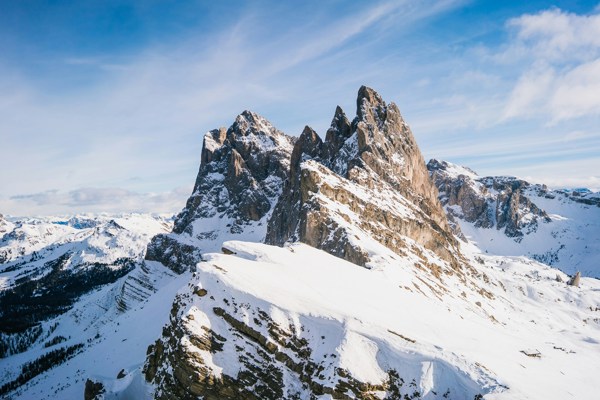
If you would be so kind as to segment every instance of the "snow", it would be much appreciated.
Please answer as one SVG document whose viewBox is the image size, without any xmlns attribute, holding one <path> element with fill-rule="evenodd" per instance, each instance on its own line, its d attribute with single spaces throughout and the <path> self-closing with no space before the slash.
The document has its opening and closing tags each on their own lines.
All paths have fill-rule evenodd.
<svg viewBox="0 0 600 400">
<path fill-rule="evenodd" d="M 462 219 L 458 219 L 461 230 L 466 237 L 485 252 L 492 254 L 510 256 L 524 255 L 550 264 L 569 274 L 579 271 L 585 276 L 600 278 L 600 211 L 599 207 L 578 203 L 559 195 L 553 198 L 538 195 L 536 190 L 532 189 L 525 194 L 539 207 L 547 212 L 551 219 L 549 223 L 538 223 L 535 231 L 528 232 L 517 241 L 496 228 L 486 229 L 479 228 Z"/>
<path fill-rule="evenodd" d="M 148 262 L 152 272 L 152 278 L 157 289 L 149 298 L 124 313 L 119 311 L 116 306 L 116 300 L 120 293 L 120 288 L 129 279 L 125 277 L 113 285 L 106 285 L 82 297 L 69 312 L 43 323 L 47 326 L 58 325 L 50 337 L 63 336 L 69 339 L 56 347 L 66 346 L 82 343 L 86 344 L 84 351 L 65 363 L 37 377 L 16 391 L 16 399 L 73 399 L 82 397 L 85 382 L 88 377 L 93 377 L 107 383 L 109 391 L 119 392 L 127 398 L 147 398 L 143 393 L 148 389 L 139 372 L 145 360 L 147 347 L 161 334 L 162 326 L 167 322 L 172 302 L 176 293 L 189 279 L 189 273 L 175 277 L 173 273 L 158 263 Z M 23 363 L 34 359 L 52 348 L 44 349 L 42 340 L 28 351 L 0 360 L 3 382 L 14 379 Z M 123 380 L 114 380 L 121 369 L 128 371 L 128 375 Z"/>
<path fill-rule="evenodd" d="M 469 241 L 460 249 L 467 259 L 462 271 L 435 276 L 420 264 L 424 257 L 431 265 L 444 266 L 443 260 L 404 237 L 406 248 L 420 251 L 400 257 L 361 230 L 361 214 L 316 193 L 323 207 L 330 208 L 335 222 L 349 232 L 348 238 L 371 254 L 368 270 L 298 242 L 283 248 L 261 244 L 269 216 L 246 225 L 240 234 L 230 234 L 227 226 L 234 221 L 218 214 L 194 221 L 193 233 L 204 239 L 179 234 L 177 239 L 198 246 L 205 253 L 195 275 L 176 275 L 159 263 L 149 261 L 111 285 L 102 286 L 80 298 L 69 312 L 43 323 L 45 333 L 54 323 L 58 327 L 27 351 L 0 360 L 0 379 L 6 383 L 18 375 L 21 365 L 49 351 L 42 345 L 54 336 L 64 336 L 68 340 L 55 347 L 85 344 L 83 353 L 37 377 L 14 392 L 16 399 L 80 399 L 88 376 L 105 383 L 107 398 L 151 398 L 155 389 L 144 381 L 141 371 L 148 346 L 161 336 L 175 297 L 200 287 L 212 294 L 199 300 L 195 295 L 183 311 L 186 327 L 198 332 L 207 326 L 226 337 L 225 352 L 199 351 L 204 363 L 214 374 L 235 376 L 241 368 L 228 325 L 214 313 L 213 306 L 231 298 L 243 305 L 235 316 L 246 324 L 253 325 L 252 310 L 262 309 L 283 331 L 308 341 L 314 360 L 327 360 L 319 380 L 330 385 L 340 367 L 360 381 L 375 384 L 385 381 L 391 368 L 399 371 L 406 384 L 428 400 L 439 399 L 449 390 L 451 399 L 471 399 L 477 394 L 484 394 L 486 400 L 591 399 L 598 396 L 597 372 L 600 368 L 600 281 L 584 277 L 600 270 L 600 226 L 597 207 L 571 201 L 566 194 L 548 198 L 532 189 L 527 195 L 551 216 L 552 222 L 539 224 L 537 230 L 516 241 L 496 229 L 482 229 L 458 220 Z M 169 218 L 133 214 L 85 218 L 12 219 L 3 223 L 7 230 L 0 242 L 0 251 L 8 260 L 0 266 L 0 290 L 12 286 L 18 274 L 30 272 L 42 267 L 45 260 L 73 251 L 72 265 L 97 261 L 112 262 L 121 256 L 141 259 L 152 235 L 170 231 Z M 387 212 L 414 219 L 420 217 L 411 204 L 393 193 L 377 193 L 355 185 L 348 189 L 354 196 L 374 202 Z M 565 273 L 525 257 L 554 251 L 562 271 L 583 270 L 580 288 L 567 286 Z M 450 174 L 478 179 L 471 170 L 450 166 Z M 332 175 L 322 175 L 324 184 L 336 188 L 344 183 Z M 197 350 L 185 335 L 181 344 L 192 352 Z M 318 171 L 318 166 L 307 160 L 301 167 Z M 22 261 L 28 261 L 23 269 L 8 271 Z M 302 386 L 291 376 L 284 377 L 292 385 Z M 218 253 L 223 246 L 235 254 Z M 268 337 L 265 327 L 253 326 Z M 126 377 L 115 378 L 123 368 Z M 210 179 L 222 180 L 220 173 Z"/>
<path fill-rule="evenodd" d="M 569 274 L 579 271 L 585 276 L 600 278 L 600 208 L 596 205 L 576 202 L 577 197 L 570 197 L 571 191 L 557 191 L 549 190 L 541 185 L 533 184 L 528 186 L 521 193 L 539 208 L 545 211 L 550 218 L 550 223 L 521 207 L 518 211 L 520 215 L 520 228 L 524 236 L 510 237 L 505 234 L 503 229 L 495 227 L 484 229 L 464 220 L 464 215 L 460 205 L 445 205 L 446 211 L 456 217 L 462 233 L 483 251 L 490 254 L 509 256 L 526 256 L 554 266 Z M 488 201 L 495 202 L 498 193 L 493 187 L 494 182 L 512 182 L 515 178 L 509 177 L 479 177 L 467 168 L 443 161 L 432 160 L 431 163 L 438 163 L 443 167 L 437 170 L 457 181 L 463 181 L 464 177 L 468 177 L 466 184 L 470 185 Z M 592 199 L 598 194 L 578 190 L 579 198 Z"/>
<path fill-rule="evenodd" d="M 486 276 L 488 283 L 480 277 L 476 283 L 492 293 L 492 299 L 471 290 L 464 297 L 465 285 L 458 280 L 445 280 L 448 291 L 440 302 L 427 291 L 406 290 L 406 281 L 419 282 L 419 274 L 409 265 L 387 263 L 369 271 L 303 244 L 295 244 L 283 249 L 255 243 L 228 242 L 223 245 L 237 255 L 211 254 L 199 266 L 199 275 L 191 280 L 216 296 L 230 296 L 239 302 L 264 307 L 285 327 L 285 321 L 300 321 L 304 328 L 301 335 L 325 335 L 323 342 L 309 337 L 314 354 L 339 354 L 339 366 L 348 369 L 356 377 L 367 382 L 381 382 L 387 369 L 393 367 L 417 382 L 423 393 L 434 399 L 433 393 L 449 388 L 456 398 L 470 398 L 477 393 L 484 393 L 487 399 L 538 399 L 593 398 L 595 373 L 600 366 L 597 346 L 600 341 L 599 311 L 591 311 L 600 304 L 600 282 L 583 277 L 581 288 L 572 288 L 554 280 L 559 271 L 524 258 L 508 258 L 481 254 L 470 244 L 463 249 L 470 258 L 483 260 L 477 272 Z M 232 360 L 222 359 L 224 351 L 211 360 L 225 373 L 234 373 Z M 194 314 L 203 313 L 214 322 L 210 306 L 204 300 L 193 303 Z M 531 349 L 539 351 L 542 358 L 533 358 L 523 354 Z"/>
<path fill-rule="evenodd" d="M 110 264 L 121 258 L 142 258 L 148 242 L 155 234 L 167 232 L 171 227 L 171 223 L 167 217 L 145 214 L 123 214 L 115 216 L 102 215 L 94 217 L 88 217 L 87 228 L 75 228 L 69 225 L 57 224 L 65 219 L 55 217 L 18 219 L 14 223 L 14 229 L 0 238 L 0 260 L 4 259 L 4 263 L 0 265 L 0 290 L 13 285 L 15 279 L 36 272 L 35 280 L 45 275 L 49 270 L 44 264 L 68 252 L 72 253 L 67 266 L 72 265 L 84 267 L 96 262 Z"/>
</svg>

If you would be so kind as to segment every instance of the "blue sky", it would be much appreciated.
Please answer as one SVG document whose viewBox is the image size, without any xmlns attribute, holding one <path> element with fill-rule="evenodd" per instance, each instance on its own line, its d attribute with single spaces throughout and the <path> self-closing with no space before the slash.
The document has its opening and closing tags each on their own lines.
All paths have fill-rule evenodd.
<svg viewBox="0 0 600 400">
<path fill-rule="evenodd" d="M 412 129 L 426 159 L 436 157 L 468 166 L 483 175 L 514 175 L 555 187 L 600 187 L 600 8 L 595 1 L 487 1 L 441 0 L 362 2 L 340 1 L 279 2 L 137 1 L 0 1 L 0 213 L 20 215 L 113 211 L 177 211 L 183 206 L 197 173 L 203 133 L 217 126 L 229 126 L 237 114 L 248 108 L 259 113 L 288 134 L 298 135 L 306 123 L 323 135 L 338 104 L 350 115 L 355 114 L 355 95 L 363 83 L 377 89 L 387 101 L 395 101 Z"/>
</svg>

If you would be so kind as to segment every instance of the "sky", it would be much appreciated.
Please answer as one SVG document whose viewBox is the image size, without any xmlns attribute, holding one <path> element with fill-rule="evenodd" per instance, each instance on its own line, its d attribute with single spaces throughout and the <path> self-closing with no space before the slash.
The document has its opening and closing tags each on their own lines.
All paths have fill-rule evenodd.
<svg viewBox="0 0 600 400">
<path fill-rule="evenodd" d="M 18 216 L 108 212 L 177 212 L 184 206 L 198 171 L 203 134 L 213 128 L 230 125 L 242 110 L 254 110 L 289 135 L 299 135 L 306 124 L 324 136 L 337 105 L 354 117 L 356 94 L 362 84 L 375 88 L 387 102 L 395 101 L 410 126 L 426 159 L 437 158 L 467 166 L 482 175 L 512 175 L 555 188 L 582 187 L 600 190 L 600 5 L 594 1 L 566 1 L 424 0 L 372 1 L 308 0 L 300 2 L 262 1 L 58 1 L 0 0 L 0 213 Z"/>
</svg>

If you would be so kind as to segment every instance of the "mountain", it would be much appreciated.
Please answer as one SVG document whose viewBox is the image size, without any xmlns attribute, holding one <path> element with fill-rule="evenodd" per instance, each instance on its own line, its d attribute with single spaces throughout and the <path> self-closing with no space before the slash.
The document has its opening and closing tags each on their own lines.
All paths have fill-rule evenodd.
<svg viewBox="0 0 600 400">
<path fill-rule="evenodd" d="M 170 223 L 166 218 L 143 215 L 123 215 L 114 217 L 99 216 L 95 217 L 74 217 L 69 219 L 51 218 L 30 218 L 5 221 L 3 235 L 0 239 L 0 316 L 2 320 L 0 331 L 0 358 L 25 351 L 35 343 L 39 343 L 53 334 L 57 326 L 49 321 L 69 311 L 79 299 L 105 285 L 120 281 L 125 276 L 136 277 L 137 281 L 127 278 L 122 283 L 121 291 L 116 297 L 122 308 L 127 308 L 127 303 L 144 296 L 152 287 L 141 280 L 144 273 L 139 271 L 145 248 L 152 235 L 169 229 Z"/>
<path fill-rule="evenodd" d="M 121 218 L 108 218 L 97 223 L 80 218 L 47 222 L 59 232 L 49 234 L 40 249 L 74 245 L 74 251 L 43 252 L 39 276 L 50 275 L 56 262 L 59 270 L 114 271 L 118 275 L 72 297 L 70 305 L 51 315 L 38 315 L 44 334 L 29 341 L 21 352 L 3 357 L 0 391 L 7 398 L 164 399 L 532 399 L 595 398 L 595 375 L 600 366 L 600 282 L 584 275 L 575 286 L 567 284 L 568 274 L 518 253 L 498 255 L 480 248 L 472 233 L 491 232 L 519 245 L 558 221 L 553 211 L 530 194 L 525 184 L 499 178 L 481 195 L 484 182 L 471 171 L 442 162 L 425 164 L 414 137 L 395 104 L 385 102 L 372 88 L 359 88 L 356 115 L 351 121 L 339 106 L 324 139 L 307 126 L 298 138 L 286 135 L 257 114 L 244 110 L 229 127 L 212 130 L 204 136 L 201 164 L 191 196 L 170 227 L 147 216 L 135 216 L 150 225 L 137 232 Z M 598 210 L 590 193 L 565 193 L 560 204 L 579 204 L 592 222 Z M 14 266 L 19 248 L 5 232 L 0 250 Z M 59 254 L 76 261 L 97 250 L 104 252 L 97 265 L 57 261 Z M 29 248 L 35 247 L 47 230 L 29 229 L 21 235 Z M 17 282 L 10 270 L 2 269 L 0 298 Z M 61 229 L 86 232 L 77 241 L 64 242 Z M 0 229 L 13 232 L 20 222 L 0 218 Z M 595 246 L 595 236 L 562 243 Z M 25 275 L 21 283 L 32 285 L 38 277 Z M 125 268 L 115 261 L 123 254 L 129 260 Z M 61 285 L 62 274 L 51 282 Z M 32 298 L 43 291 L 29 291 Z"/>
<path fill-rule="evenodd" d="M 468 243 L 460 244 L 453 235 L 411 132 L 394 104 L 387 105 L 375 91 L 364 87 L 359 90 L 356 116 L 351 123 L 338 106 L 324 141 L 308 126 L 294 144 L 281 192 L 268 220 L 265 242 L 282 248 L 256 243 L 229 241 L 219 245 L 221 254 L 205 253 L 188 285 L 176 295 L 164 334 L 150 346 L 143 372 L 153 397 L 161 399 L 191 399 L 200 396 L 206 399 L 411 398 L 443 399 L 514 398 L 543 398 L 565 392 L 567 376 L 591 376 L 581 363 L 597 364 L 586 340 L 576 330 L 582 327 L 594 342 L 599 336 L 597 322 L 597 282 L 584 278 L 580 290 L 567 287 L 565 274 L 527 259 L 486 256 Z M 210 219 L 198 216 L 193 229 L 213 226 Z M 585 397 L 590 394 L 588 385 L 570 389 Z M 553 369 L 556 362 L 562 362 L 567 373 Z M 536 369 L 524 379 L 521 368 Z M 115 385 L 109 381 L 96 382 L 106 388 Z M 539 385 L 552 375 L 552 382 Z M 565 359 L 566 354 L 582 355 Z"/>
<path fill-rule="evenodd" d="M 448 292 L 443 285 L 444 280 L 463 281 L 465 290 L 477 293 L 482 290 L 467 274 L 475 271 L 460 253 L 457 241 L 451 233 L 424 162 L 412 134 L 394 103 L 387 105 L 373 89 L 361 87 L 358 94 L 356 118 L 350 123 L 339 106 L 324 142 L 311 128 L 306 127 L 288 154 L 289 164 L 280 162 L 281 151 L 272 156 L 274 142 L 294 143 L 270 128 L 258 129 L 251 123 L 244 130 L 236 129 L 240 116 L 229 130 L 211 131 L 205 139 L 205 149 L 214 150 L 213 141 L 221 145 L 219 153 L 209 153 L 205 150 L 194 193 L 175 223 L 174 235 L 186 235 L 186 244 L 205 237 L 192 232 L 210 232 L 210 236 L 220 238 L 216 243 L 225 253 L 237 254 L 239 249 L 220 244 L 225 236 L 233 237 L 240 232 L 224 229 L 214 230 L 214 206 L 209 201 L 218 197 L 213 191 L 221 192 L 226 183 L 212 182 L 203 190 L 203 182 L 216 171 L 235 171 L 232 162 L 247 163 L 248 157 L 231 157 L 237 141 L 266 143 L 270 146 L 255 146 L 252 160 L 272 159 L 280 165 L 278 171 L 286 174 L 268 180 L 277 183 L 272 202 L 264 201 L 264 211 L 253 218 L 230 199 L 234 188 L 229 188 L 218 218 L 228 221 L 231 213 L 242 213 L 241 221 L 253 233 L 252 219 L 268 218 L 265 242 L 280 246 L 302 242 L 363 267 L 376 268 L 389 263 L 410 265 L 421 269 L 420 283 L 438 293 Z M 268 308 L 255 310 L 263 319 L 255 323 L 269 325 L 272 329 L 267 336 L 255 335 L 256 326 L 234 316 L 239 298 L 224 298 L 221 307 L 232 305 L 233 309 L 217 307 L 209 312 L 255 340 L 238 341 L 225 352 L 223 347 L 231 327 L 212 321 L 206 325 L 187 324 L 188 316 L 178 312 L 193 306 L 188 300 L 206 293 L 190 286 L 175 298 L 169 325 L 150 351 L 145 371 L 146 379 L 157 385 L 159 398 L 191 398 L 202 395 L 208 398 L 237 398 L 240 392 L 251 398 L 258 395 L 250 388 L 258 384 L 265 388 L 260 398 L 278 398 L 292 396 L 300 381 L 316 379 L 321 361 L 309 357 L 311 343 L 303 343 L 304 350 L 293 344 L 292 350 L 296 355 L 263 349 L 271 339 L 285 347 L 288 340 L 300 340 L 289 335 L 285 340 L 277 332 L 285 332 L 288 327 L 275 324 Z M 237 375 L 223 376 L 206 357 L 198 357 L 197 353 L 208 352 L 211 358 L 222 350 L 227 358 L 257 353 L 261 356 L 239 359 Z M 249 166 L 242 178 L 237 178 L 235 191 L 250 191 L 244 197 L 261 198 L 261 186 L 245 176 L 272 177 L 273 172 L 261 166 L 258 171 Z M 265 363 L 282 376 L 277 383 L 261 371 Z M 337 391 L 335 380 L 342 377 L 343 371 L 336 371 L 333 382 L 314 390 Z M 264 131 L 277 133 L 270 141 L 264 140 Z M 189 376 L 195 376 L 201 381 L 193 387 Z M 303 357 L 305 364 L 290 363 L 298 357 Z M 224 287 L 220 291 L 228 293 L 234 288 Z M 291 357 L 289 363 L 277 357 Z M 230 204 L 235 204 L 235 211 L 229 211 Z M 306 396 L 312 389 L 301 390 Z"/>
<path fill-rule="evenodd" d="M 148 248 L 146 259 L 161 262 L 178 273 L 194 268 L 202 253 L 218 251 L 224 240 L 232 239 L 262 241 L 266 235 L 267 221 L 282 192 L 284 181 L 287 177 L 291 154 L 295 139 L 281 132 L 265 119 L 250 111 L 244 111 L 235 120 L 229 129 L 221 128 L 210 131 L 204 137 L 200 168 L 192 194 L 182 212 L 177 215 L 172 233 L 155 236 Z"/>
<path fill-rule="evenodd" d="M 447 162 L 433 159 L 427 164 L 430 174 L 439 191 L 441 201 L 450 217 L 457 222 L 461 232 L 483 250 L 491 254 L 515 256 L 523 255 L 556 267 L 569 274 L 579 271 L 585 276 L 600 278 L 600 194 L 587 191 L 550 190 L 544 185 L 534 184 L 512 177 L 481 177 L 471 170 Z"/>
<path fill-rule="evenodd" d="M 458 269 L 460 263 L 456 240 L 450 232 L 445 215 L 437 199 L 437 192 L 431 183 L 422 157 L 411 131 L 394 103 L 387 105 L 375 91 L 363 86 L 358 93 L 356 118 L 350 123 L 342 110 L 338 106 L 324 143 L 310 127 L 306 127 L 294 147 L 286 186 L 269 222 L 266 243 L 281 245 L 287 242 L 300 241 L 363 266 L 368 265 L 372 258 L 390 250 L 401 257 L 413 246 L 432 252 Z"/>
</svg>

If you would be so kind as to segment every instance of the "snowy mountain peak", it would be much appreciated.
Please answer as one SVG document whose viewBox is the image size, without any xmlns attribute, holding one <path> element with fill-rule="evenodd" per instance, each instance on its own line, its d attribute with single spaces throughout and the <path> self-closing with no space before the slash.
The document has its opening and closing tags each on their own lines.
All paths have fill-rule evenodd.
<svg viewBox="0 0 600 400">
<path fill-rule="evenodd" d="M 393 103 L 387 104 L 372 88 L 360 87 L 356 117 L 350 122 L 339 106 L 323 141 L 308 125 L 296 139 L 285 135 L 257 114 L 245 110 L 229 127 L 212 130 L 204 136 L 201 163 L 191 196 L 169 230 L 170 219 L 136 215 L 15 220 L 0 217 L 0 318 L 1 396 L 13 399 L 136 399 L 289 400 L 368 399 L 479 400 L 595 398 L 600 336 L 600 283 L 586 273 L 600 257 L 599 195 L 586 192 L 553 191 L 512 177 L 480 177 L 471 170 L 434 159 L 426 166 L 412 133 Z M 583 270 L 572 286 L 564 273 L 539 262 Z M 521 256 L 522 245 L 536 261 Z"/>
<path fill-rule="evenodd" d="M 259 115 L 248 110 L 239 115 L 228 129 L 220 128 L 211 131 L 204 135 L 201 163 L 192 194 L 188 200 L 186 206 L 176 218 L 172 234 L 156 236 L 149 245 L 146 259 L 159 262 L 179 273 L 194 267 L 203 253 L 220 249 L 221 242 L 230 239 L 261 241 L 265 238 L 267 220 L 280 195 L 289 169 L 292 150 L 296 140 L 273 127 L 271 123 Z"/>
<path fill-rule="evenodd" d="M 462 176 L 467 177 L 474 180 L 480 177 L 478 174 L 470 168 L 451 163 L 443 160 L 432 159 L 428 162 L 427 167 L 430 172 L 435 171 L 443 171 L 447 175 L 452 177 L 457 178 L 462 175 Z"/>
<path fill-rule="evenodd" d="M 415 241 L 445 260 L 458 266 L 456 243 L 449 230 L 446 218 L 437 199 L 437 193 L 430 181 L 424 161 L 409 129 L 394 104 L 387 105 L 374 89 L 360 87 L 357 100 L 359 106 L 355 120 L 351 124 L 338 106 L 324 142 L 307 126 L 293 149 L 289 178 L 269 223 L 266 242 L 279 245 L 289 242 L 301 241 L 361 265 L 367 265 L 379 245 L 401 254 L 410 246 L 407 241 Z"/>
</svg>

